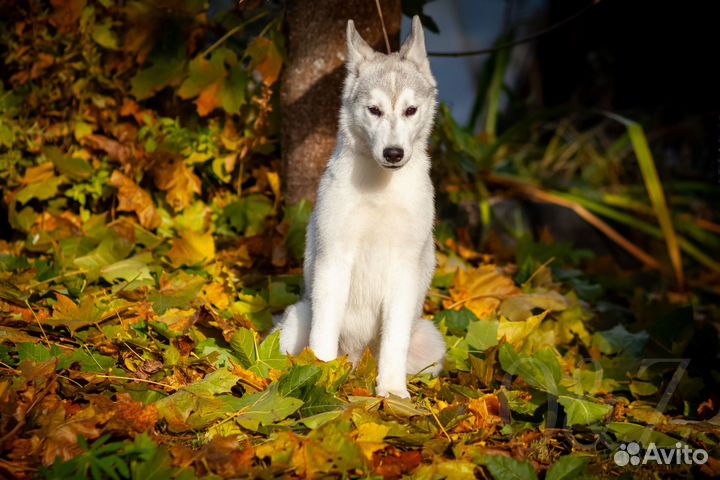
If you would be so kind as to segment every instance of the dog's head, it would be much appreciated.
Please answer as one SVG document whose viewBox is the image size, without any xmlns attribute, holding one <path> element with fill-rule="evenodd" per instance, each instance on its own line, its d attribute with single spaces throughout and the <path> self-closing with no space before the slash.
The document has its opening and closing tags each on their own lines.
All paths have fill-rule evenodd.
<svg viewBox="0 0 720 480">
<path fill-rule="evenodd" d="M 341 116 L 341 126 L 356 147 L 365 149 L 380 166 L 389 169 L 399 169 L 411 161 L 414 153 L 425 148 L 433 123 L 436 106 L 437 89 L 435 80 L 432 75 L 425 47 L 424 36 L 419 18 L 415 16 L 412 23 L 412 32 L 399 51 L 387 55 L 373 50 L 363 39 L 355 28 L 352 19 L 347 24 L 348 70 L 343 93 Z"/>
</svg>

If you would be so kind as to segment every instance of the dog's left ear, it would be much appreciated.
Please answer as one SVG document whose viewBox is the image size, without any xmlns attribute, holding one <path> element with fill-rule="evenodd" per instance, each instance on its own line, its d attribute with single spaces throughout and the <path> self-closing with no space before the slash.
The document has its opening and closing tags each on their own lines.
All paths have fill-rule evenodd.
<svg viewBox="0 0 720 480">
<path fill-rule="evenodd" d="M 374 56 L 374 50 L 361 36 L 355 28 L 353 20 L 348 20 L 346 33 L 347 37 L 347 47 L 348 53 L 347 64 L 350 69 L 357 68 L 358 65 L 364 61 L 369 60 Z"/>
<path fill-rule="evenodd" d="M 415 15 L 412 20 L 412 26 L 411 33 L 400 49 L 399 54 L 402 59 L 406 59 L 416 64 L 422 72 L 426 74 L 432 79 L 432 76 L 426 50 L 423 29 L 419 16 Z"/>
</svg>

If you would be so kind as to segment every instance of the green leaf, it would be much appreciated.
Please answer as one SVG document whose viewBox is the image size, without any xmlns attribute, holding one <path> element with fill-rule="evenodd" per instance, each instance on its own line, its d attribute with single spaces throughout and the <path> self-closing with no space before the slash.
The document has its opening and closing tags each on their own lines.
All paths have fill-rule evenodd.
<svg viewBox="0 0 720 480">
<path fill-rule="evenodd" d="M 287 284 L 283 282 L 272 282 L 269 287 L 269 296 L 268 303 L 271 308 L 275 310 L 283 310 L 290 305 L 296 303 L 299 299 L 298 295 L 287 290 Z"/>
<path fill-rule="evenodd" d="M 281 370 L 285 369 L 288 363 L 288 359 L 280 350 L 280 345 L 279 340 L 281 332 L 277 331 L 267 337 L 260 345 L 258 349 L 256 362 L 249 370 L 265 378 L 269 378 L 269 369 Z"/>
<path fill-rule="evenodd" d="M 537 352 L 531 357 L 524 355 L 518 354 L 511 345 L 504 343 L 500 348 L 499 357 L 502 368 L 509 373 L 514 375 L 518 375 L 531 386 L 539 389 L 545 392 L 557 395 L 559 389 L 558 387 L 561 377 L 561 371 L 559 362 L 555 353 L 552 349 L 547 348 Z"/>
<path fill-rule="evenodd" d="M 58 365 L 58 369 L 63 369 L 70 368 L 74 363 L 78 363 L 81 370 L 85 372 L 98 373 L 106 372 L 116 364 L 116 360 L 114 358 L 99 354 L 87 352 L 81 349 L 75 349 L 71 354 L 62 358 Z"/>
<path fill-rule="evenodd" d="M 167 421 L 169 430 L 173 432 L 181 432 L 194 429 L 202 429 L 217 420 L 237 410 L 240 399 L 231 395 L 220 395 L 230 392 L 231 388 L 236 384 L 239 378 L 226 369 L 220 369 L 208 375 L 200 381 L 154 403 L 161 417 Z"/>
<path fill-rule="evenodd" d="M 94 250 L 80 257 L 75 258 L 74 263 L 75 265 L 85 271 L 89 280 L 94 282 L 102 273 L 102 269 L 116 263 L 123 259 L 129 254 L 133 247 L 130 243 L 120 237 L 114 236 L 106 236 Z"/>
<path fill-rule="evenodd" d="M 494 319 L 475 321 L 469 324 L 469 326 L 467 330 L 466 341 L 471 349 L 471 351 L 478 351 L 482 352 L 498 344 L 498 331 L 499 321 Z"/>
<path fill-rule="evenodd" d="M 213 395 L 230 392 L 231 388 L 237 383 L 239 377 L 226 369 L 219 369 L 207 375 L 199 382 L 190 385 L 185 388 L 184 391 L 194 393 L 200 395 Z"/>
<path fill-rule="evenodd" d="M 484 463 L 495 480 L 537 480 L 537 475 L 531 464 L 527 461 L 520 461 L 510 457 L 500 456 L 484 456 Z"/>
<path fill-rule="evenodd" d="M 130 469 L 133 479 L 154 480 L 166 480 L 173 477 L 175 470 L 172 466 L 172 460 L 167 450 L 155 444 L 145 432 L 135 438 L 134 446 L 139 455 L 140 459 L 131 461 L 130 465 Z"/>
<path fill-rule="evenodd" d="M 605 418 L 612 410 L 612 406 L 566 396 L 560 396 L 557 401 L 564 407 L 567 418 L 567 422 L 569 426 L 578 425 L 586 425 L 597 422 Z"/>
<path fill-rule="evenodd" d="M 465 307 L 458 311 L 452 310 L 445 310 L 437 314 L 435 317 L 436 322 L 444 321 L 446 327 L 449 333 L 458 336 L 464 336 L 468 329 L 468 326 L 473 322 L 477 322 L 477 318 L 474 313 Z"/>
<path fill-rule="evenodd" d="M 548 469 L 545 480 L 571 480 L 579 477 L 583 472 L 588 461 L 587 457 L 581 457 L 573 455 L 566 455 L 561 457 Z"/>
<path fill-rule="evenodd" d="M 171 308 L 187 307 L 197 296 L 198 293 L 205 283 L 205 279 L 201 277 L 187 274 L 183 272 L 175 273 L 166 286 L 160 290 L 154 290 L 148 296 L 148 300 L 153 303 L 153 310 L 159 315 L 161 315 Z"/>
<path fill-rule="evenodd" d="M 131 94 L 138 100 L 143 100 L 152 96 L 160 90 L 176 82 L 181 78 L 186 63 L 185 58 L 160 57 L 149 67 L 138 72 L 131 80 Z"/>
<path fill-rule="evenodd" d="M 246 103 L 245 92 L 249 79 L 246 71 L 240 63 L 230 68 L 224 83 L 219 93 L 219 98 L 220 104 L 225 111 L 230 114 L 238 114 L 242 106 Z"/>
<path fill-rule="evenodd" d="M 614 433 L 618 441 L 626 442 L 637 442 L 642 444 L 644 448 L 648 448 L 650 443 L 654 443 L 658 448 L 675 448 L 675 445 L 679 440 L 663 433 L 655 430 L 651 427 L 638 424 L 619 422 L 611 422 L 607 424 L 607 428 Z"/>
<path fill-rule="evenodd" d="M 100 23 L 96 23 L 93 30 L 92 36 L 93 40 L 101 46 L 111 50 L 118 50 L 119 48 L 117 35 L 111 30 L 112 22 L 111 18 L 106 18 Z"/>
<path fill-rule="evenodd" d="M 281 396 L 292 396 L 302 398 L 301 392 L 304 388 L 316 383 L 323 373 L 320 367 L 313 365 L 294 365 L 278 382 L 278 391 Z"/>
<path fill-rule="evenodd" d="M 77 330 L 83 327 L 96 324 L 101 318 L 102 312 L 96 303 L 92 296 L 86 294 L 80 299 L 80 303 L 77 306 L 70 298 L 56 293 L 57 297 L 57 301 L 53 306 L 53 312 L 52 316 L 41 323 L 53 326 L 62 326 L 66 328 L 73 334 Z"/>
<path fill-rule="evenodd" d="M 147 264 L 152 261 L 152 256 L 148 251 L 147 253 L 113 263 L 105 266 L 100 269 L 100 276 L 107 281 L 111 283 L 116 280 L 131 281 L 141 283 L 147 281 L 155 281 L 151 275 Z"/>
<path fill-rule="evenodd" d="M 649 337 L 649 333 L 642 331 L 634 334 L 627 331 L 623 325 L 619 324 L 611 329 L 593 334 L 592 339 L 592 345 L 600 350 L 600 352 L 606 355 L 624 355 L 632 357 L 638 357 L 640 356 Z"/>
<path fill-rule="evenodd" d="M 257 431 L 260 425 L 268 425 L 279 420 L 282 420 L 296 411 L 303 405 L 303 401 L 292 397 L 283 397 L 276 388 L 270 388 L 262 392 L 244 396 L 239 403 L 236 404 L 237 410 L 236 422 L 243 427 L 253 431 Z"/>
<path fill-rule="evenodd" d="M 248 368 L 254 364 L 257 358 L 256 351 L 257 337 L 257 333 L 253 330 L 242 327 L 240 327 L 233 335 L 230 341 L 230 344 L 233 350 L 237 355 L 243 367 Z"/>
<path fill-rule="evenodd" d="M 80 180 L 89 178 L 93 172 L 92 166 L 82 158 L 70 156 L 63 154 L 59 148 L 55 147 L 43 147 L 42 152 L 54 165 L 59 172 L 74 180 Z"/>
<path fill-rule="evenodd" d="M 289 223 L 289 227 L 286 239 L 286 244 L 289 252 L 294 259 L 299 260 L 303 258 L 305 248 L 306 230 L 312 210 L 312 205 L 304 199 L 295 205 L 291 206 L 285 208 L 285 214 L 284 219 Z"/>
<path fill-rule="evenodd" d="M 188 66 L 188 76 L 177 91 L 178 96 L 184 99 L 192 98 L 198 95 L 205 89 L 225 76 L 225 70 L 224 61 L 228 50 L 224 48 L 219 48 L 212 52 L 208 60 L 203 56 L 198 56 L 191 61 Z"/>
<path fill-rule="evenodd" d="M 343 412 L 339 410 L 335 410 L 333 411 L 329 411 L 316 414 L 309 417 L 302 418 L 298 422 L 302 424 L 309 429 L 313 430 L 338 417 Z"/>
<path fill-rule="evenodd" d="M 57 195 L 59 186 L 65 182 L 66 178 L 62 176 L 54 176 L 49 179 L 28 185 L 20 190 L 13 199 L 20 204 L 24 204 L 33 199 L 36 199 L 42 201 L 55 197 Z"/>
<path fill-rule="evenodd" d="M 17 346 L 18 357 L 20 362 L 26 361 L 41 362 L 47 361 L 51 358 L 58 358 L 62 353 L 61 349 L 55 345 L 50 348 L 41 344 L 36 344 L 28 342 L 29 343 L 19 343 Z"/>
<path fill-rule="evenodd" d="M 273 213 L 273 205 L 269 198 L 261 195 L 250 195 L 226 206 L 223 211 L 223 217 L 227 220 L 235 232 L 248 236 L 256 235 L 265 231 L 265 219 Z"/>
</svg>

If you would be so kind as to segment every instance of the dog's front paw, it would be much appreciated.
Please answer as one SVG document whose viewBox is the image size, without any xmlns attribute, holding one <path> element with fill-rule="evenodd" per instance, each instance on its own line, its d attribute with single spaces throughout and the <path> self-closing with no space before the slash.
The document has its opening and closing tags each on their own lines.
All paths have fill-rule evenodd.
<svg viewBox="0 0 720 480">
<path fill-rule="evenodd" d="M 402 398 L 410 398 L 410 395 L 406 387 L 394 388 L 385 388 L 378 385 L 376 388 L 376 396 L 389 397 L 392 395 Z"/>
</svg>

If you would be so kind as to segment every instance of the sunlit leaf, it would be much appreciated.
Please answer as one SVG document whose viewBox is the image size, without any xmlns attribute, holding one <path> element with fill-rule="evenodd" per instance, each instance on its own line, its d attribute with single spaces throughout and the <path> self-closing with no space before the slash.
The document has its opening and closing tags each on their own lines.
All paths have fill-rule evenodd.
<svg viewBox="0 0 720 480">
<path fill-rule="evenodd" d="M 564 407 L 567 418 L 568 425 L 586 425 L 597 422 L 605 418 L 612 410 L 612 406 L 598 403 L 592 401 L 579 399 L 566 396 L 558 396 L 558 402 Z"/>
</svg>

